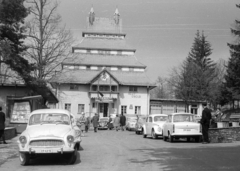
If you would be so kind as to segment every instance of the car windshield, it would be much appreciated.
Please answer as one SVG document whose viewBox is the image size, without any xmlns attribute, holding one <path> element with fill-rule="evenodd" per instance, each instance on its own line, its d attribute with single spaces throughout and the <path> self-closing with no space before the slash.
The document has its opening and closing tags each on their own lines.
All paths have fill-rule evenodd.
<svg viewBox="0 0 240 171">
<path fill-rule="evenodd" d="M 167 120 L 167 116 L 155 116 L 154 118 L 154 122 L 163 122 Z"/>
<path fill-rule="evenodd" d="M 67 114 L 55 113 L 45 113 L 41 114 L 35 114 L 30 117 L 29 125 L 44 124 L 63 124 L 68 125 L 70 124 L 70 120 L 68 115 Z"/>
<path fill-rule="evenodd" d="M 175 115 L 173 118 L 173 122 L 194 122 L 195 121 L 193 115 L 181 114 L 183 115 Z"/>
</svg>

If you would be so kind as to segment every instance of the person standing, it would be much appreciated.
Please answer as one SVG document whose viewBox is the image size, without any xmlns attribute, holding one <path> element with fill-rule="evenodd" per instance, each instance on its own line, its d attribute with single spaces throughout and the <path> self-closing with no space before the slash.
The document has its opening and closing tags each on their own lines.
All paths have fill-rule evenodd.
<svg viewBox="0 0 240 171">
<path fill-rule="evenodd" d="M 109 131 L 110 129 L 111 131 L 114 126 L 113 125 L 113 121 L 111 117 L 112 116 L 109 116 L 108 127 Z"/>
<path fill-rule="evenodd" d="M 205 144 L 209 143 L 208 131 L 210 124 L 211 118 L 212 120 L 211 110 L 209 108 L 209 103 L 207 103 L 207 104 L 203 111 L 202 112 L 202 117 L 200 122 L 202 126 L 203 142 L 203 144 Z"/>
<path fill-rule="evenodd" d="M 83 137 L 84 135 L 85 127 L 86 119 L 85 114 L 86 113 L 82 112 L 82 116 L 78 119 L 78 125 L 80 128 L 82 135 Z"/>
<path fill-rule="evenodd" d="M 87 133 L 89 129 L 90 125 L 90 117 L 88 117 L 86 118 L 85 127 L 85 132 Z"/>
<path fill-rule="evenodd" d="M 94 115 L 91 121 L 92 123 L 94 128 L 94 132 L 97 132 L 99 120 L 98 114 L 96 113 L 95 112 L 95 117 Z"/>
<path fill-rule="evenodd" d="M 2 112 L 2 108 L 0 105 L 0 140 L 2 137 L 3 144 L 7 144 L 7 141 L 6 143 L 4 133 L 5 127 L 5 114 L 6 113 Z"/>
<path fill-rule="evenodd" d="M 126 118 L 124 114 L 121 114 L 120 121 L 121 130 L 124 131 L 124 130 L 126 123 Z"/>
<path fill-rule="evenodd" d="M 113 123 L 116 130 L 117 132 L 119 130 L 120 122 L 120 116 L 119 118 L 118 113 L 114 119 L 114 123 Z"/>
</svg>

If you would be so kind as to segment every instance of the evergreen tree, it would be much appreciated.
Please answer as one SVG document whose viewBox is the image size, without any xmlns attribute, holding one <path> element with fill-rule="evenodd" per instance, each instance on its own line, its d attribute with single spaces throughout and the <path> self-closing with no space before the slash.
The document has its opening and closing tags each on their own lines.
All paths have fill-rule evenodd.
<svg viewBox="0 0 240 171">
<path fill-rule="evenodd" d="M 32 92 L 31 94 L 39 94 L 45 97 L 49 91 L 44 80 L 33 77 L 32 73 L 36 68 L 35 64 L 31 64 L 24 58 L 24 54 L 27 48 L 24 44 L 25 34 L 24 20 L 28 14 L 28 9 L 24 5 L 24 0 L 2 0 L 0 3 L 0 49 L 1 63 L 5 63 L 8 66 L 20 76 L 23 80 L 26 86 L 29 87 Z"/>
<path fill-rule="evenodd" d="M 194 63 L 194 70 L 191 71 L 194 72 L 194 73 L 190 79 L 194 80 L 194 91 L 192 95 L 193 99 L 196 100 L 210 100 L 211 98 L 209 95 L 211 90 L 210 87 L 211 82 L 215 76 L 216 76 L 214 71 L 215 69 L 215 65 L 216 65 L 210 57 L 212 53 L 211 44 L 206 40 L 206 36 L 202 32 L 201 36 L 198 30 L 192 47 L 187 59 L 189 61 L 193 61 L 188 63 L 189 64 L 193 65 Z"/>
<path fill-rule="evenodd" d="M 231 33 L 236 37 L 236 41 L 231 44 L 232 43 L 228 43 L 228 45 L 230 49 L 230 57 L 228 62 L 227 67 L 225 78 L 225 87 L 223 90 L 224 93 L 226 98 L 224 99 L 226 103 L 227 102 L 235 100 L 240 99 L 240 45 L 239 41 L 240 31 L 240 20 L 236 20 L 233 28 L 231 28 Z M 238 8 L 240 8 L 240 4 L 235 6 Z"/>
</svg>

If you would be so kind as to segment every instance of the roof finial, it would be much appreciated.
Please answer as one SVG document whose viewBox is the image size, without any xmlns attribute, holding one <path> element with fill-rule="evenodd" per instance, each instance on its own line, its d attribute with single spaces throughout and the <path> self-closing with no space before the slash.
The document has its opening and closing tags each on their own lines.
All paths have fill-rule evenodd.
<svg viewBox="0 0 240 171">
<path fill-rule="evenodd" d="M 114 19 L 116 24 L 119 24 L 120 16 L 120 14 L 116 5 L 116 9 L 114 15 Z"/>
<path fill-rule="evenodd" d="M 93 7 L 93 4 L 92 6 L 89 13 L 89 22 L 92 26 L 95 19 L 95 15 Z"/>
</svg>

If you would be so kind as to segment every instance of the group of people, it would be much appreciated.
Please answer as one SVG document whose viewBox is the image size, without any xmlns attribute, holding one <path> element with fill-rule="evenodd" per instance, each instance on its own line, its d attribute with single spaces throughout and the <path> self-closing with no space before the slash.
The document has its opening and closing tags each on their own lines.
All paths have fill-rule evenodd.
<svg viewBox="0 0 240 171">
<path fill-rule="evenodd" d="M 119 118 L 119 115 L 117 114 L 113 121 L 113 126 L 114 126 L 116 131 L 120 130 L 120 128 L 123 132 L 124 131 L 126 124 L 126 118 L 124 114 L 121 114 Z M 110 117 L 109 121 L 111 119 Z"/>
<path fill-rule="evenodd" d="M 85 116 L 85 113 L 82 113 L 81 117 L 78 119 L 77 120 L 77 126 L 80 128 L 82 136 L 84 136 L 84 132 L 87 133 L 89 129 L 91 123 L 92 123 L 94 130 L 94 132 L 97 132 L 98 128 L 99 120 L 99 116 L 96 112 L 95 114 L 92 118 L 88 117 Z M 121 129 L 123 131 L 125 130 L 126 122 L 126 118 L 122 113 L 119 117 L 118 113 L 114 119 L 112 119 L 109 115 L 108 127 L 110 130 L 114 128 L 115 128 L 116 132 L 117 131 Z"/>
</svg>

